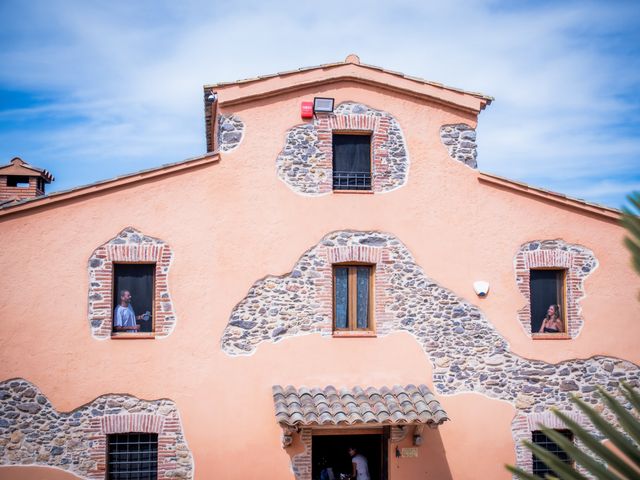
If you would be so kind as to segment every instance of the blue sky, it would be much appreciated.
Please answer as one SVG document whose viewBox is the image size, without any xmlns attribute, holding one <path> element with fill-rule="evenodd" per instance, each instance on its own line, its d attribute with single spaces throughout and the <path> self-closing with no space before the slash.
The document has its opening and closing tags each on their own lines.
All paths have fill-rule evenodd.
<svg viewBox="0 0 640 480">
<path fill-rule="evenodd" d="M 0 0 L 0 165 L 16 156 L 53 172 L 57 178 L 48 191 L 59 190 L 199 155 L 205 152 L 202 85 L 341 60 L 354 51 L 363 62 L 494 96 L 497 100 L 480 115 L 478 169 L 618 208 L 629 192 L 640 188 L 640 1 L 499 1 L 495 0 L 423 1 L 251 1 L 243 2 L 165 1 L 109 2 Z"/>
</svg>

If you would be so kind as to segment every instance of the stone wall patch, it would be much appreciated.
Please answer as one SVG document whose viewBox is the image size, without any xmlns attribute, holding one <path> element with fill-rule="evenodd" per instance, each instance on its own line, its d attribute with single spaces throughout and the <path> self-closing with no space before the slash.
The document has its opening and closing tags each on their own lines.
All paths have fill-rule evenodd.
<svg viewBox="0 0 640 480">
<path fill-rule="evenodd" d="M 92 336 L 97 339 L 105 339 L 110 338 L 112 330 L 112 321 L 114 305 L 113 294 L 113 288 L 114 263 L 155 263 L 154 321 L 156 337 L 164 337 L 170 334 L 175 326 L 176 317 L 168 286 L 168 274 L 173 256 L 170 246 L 160 239 L 148 236 L 131 227 L 127 227 L 115 237 L 98 247 L 88 260 L 89 285 L 88 298 L 88 318 L 89 326 Z"/>
<path fill-rule="evenodd" d="M 217 135 L 218 147 L 221 152 L 229 152 L 237 148 L 243 140 L 245 127 L 244 123 L 237 115 L 231 114 L 223 114 L 218 116 L 218 130 Z"/>
<path fill-rule="evenodd" d="M 178 409 L 174 402 L 166 399 L 150 401 L 142 400 L 130 395 L 110 394 L 101 396 L 81 407 L 68 413 L 58 412 L 36 386 L 23 379 L 12 379 L 0 383 L 0 465 L 34 465 L 54 467 L 68 471 L 84 479 L 104 479 L 106 472 L 107 435 L 113 433 L 141 432 L 158 434 L 158 479 L 193 479 L 193 458 L 183 433 Z"/>
<path fill-rule="evenodd" d="M 278 177 L 297 193 L 313 196 L 327 194 L 333 191 L 332 150 L 332 132 L 337 131 L 359 131 L 371 133 L 372 177 L 372 191 L 378 193 L 391 191 L 402 186 L 406 183 L 409 170 L 409 157 L 405 140 L 401 129 L 397 121 L 391 114 L 355 102 L 345 102 L 337 106 L 333 114 L 319 114 L 312 122 L 295 126 L 286 133 L 284 146 L 276 160 L 276 169 Z"/>
<path fill-rule="evenodd" d="M 476 131 L 471 126 L 461 123 L 440 126 L 440 137 L 443 144 L 447 149 L 450 157 L 455 160 L 475 169 L 477 168 L 477 154 Z"/>
</svg>

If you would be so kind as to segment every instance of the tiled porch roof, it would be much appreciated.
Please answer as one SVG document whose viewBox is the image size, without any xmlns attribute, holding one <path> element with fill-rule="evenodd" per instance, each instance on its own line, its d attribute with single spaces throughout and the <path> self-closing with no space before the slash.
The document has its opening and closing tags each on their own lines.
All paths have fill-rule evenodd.
<svg viewBox="0 0 640 480">
<path fill-rule="evenodd" d="M 289 426 L 383 424 L 387 425 L 406 424 L 422 424 L 439 425 L 448 419 L 447 414 L 426 385 L 413 385 L 376 388 L 370 387 L 364 389 L 360 387 L 336 389 L 333 385 L 322 388 L 296 388 L 292 386 L 284 387 L 277 385 L 272 388 L 277 420 L 281 425 Z"/>
</svg>

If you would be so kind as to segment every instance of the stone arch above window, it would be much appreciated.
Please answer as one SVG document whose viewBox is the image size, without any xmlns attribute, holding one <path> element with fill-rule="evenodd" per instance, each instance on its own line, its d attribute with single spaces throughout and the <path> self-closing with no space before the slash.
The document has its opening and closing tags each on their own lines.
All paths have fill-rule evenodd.
<svg viewBox="0 0 640 480">
<path fill-rule="evenodd" d="M 284 146 L 276 160 L 277 176 L 297 193 L 315 196 L 333 192 L 333 176 L 332 163 L 333 153 L 332 138 L 333 132 L 371 132 L 371 191 L 375 193 L 387 192 L 403 186 L 407 180 L 409 169 L 409 157 L 403 133 L 396 119 L 389 113 L 371 108 L 360 103 L 346 102 L 337 106 L 333 114 L 319 114 L 312 122 L 295 126 L 287 132 Z"/>
<path fill-rule="evenodd" d="M 176 318 L 168 287 L 168 274 L 173 255 L 171 248 L 162 240 L 148 236 L 129 226 L 121 231 L 118 235 L 97 248 L 90 257 L 88 263 L 89 282 L 88 303 L 88 318 L 92 337 L 99 339 L 111 338 L 113 326 L 114 294 L 114 264 L 125 263 L 143 263 L 155 265 L 154 272 L 153 301 L 153 337 L 164 337 L 170 334 L 175 326 Z"/>
<path fill-rule="evenodd" d="M 161 434 L 164 429 L 165 417 L 160 415 L 144 414 L 119 414 L 117 415 L 109 415 L 101 418 L 101 432 L 105 434 L 124 433 L 132 432 L 153 433 Z"/>
<path fill-rule="evenodd" d="M 586 294 L 584 287 L 584 280 L 598 267 L 598 262 L 592 251 L 580 245 L 566 243 L 562 240 L 539 240 L 526 243 L 520 247 L 515 257 L 514 264 L 517 286 L 526 300 L 526 304 L 518 313 L 518 318 L 527 334 L 531 336 L 531 304 L 530 281 L 531 269 L 560 269 L 565 271 L 565 311 L 566 333 L 570 338 L 575 338 L 580 332 L 584 323 L 579 302 Z"/>
<path fill-rule="evenodd" d="M 328 260 L 331 264 L 347 262 L 360 262 L 372 264 L 376 264 L 381 261 L 383 248 L 357 245 L 355 246 L 345 246 L 329 248 L 327 252 Z"/>
</svg>

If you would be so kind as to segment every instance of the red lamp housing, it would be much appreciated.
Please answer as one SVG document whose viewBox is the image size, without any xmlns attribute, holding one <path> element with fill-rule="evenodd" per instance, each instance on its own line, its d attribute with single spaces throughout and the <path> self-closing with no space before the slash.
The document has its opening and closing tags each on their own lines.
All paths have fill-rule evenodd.
<svg viewBox="0 0 640 480">
<path fill-rule="evenodd" d="M 304 120 L 305 119 L 313 118 L 313 102 L 302 102 L 301 105 L 301 116 Z"/>
</svg>

